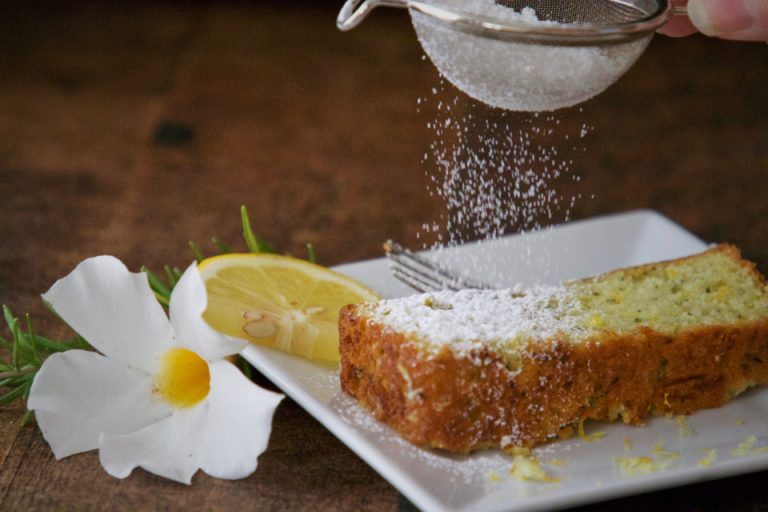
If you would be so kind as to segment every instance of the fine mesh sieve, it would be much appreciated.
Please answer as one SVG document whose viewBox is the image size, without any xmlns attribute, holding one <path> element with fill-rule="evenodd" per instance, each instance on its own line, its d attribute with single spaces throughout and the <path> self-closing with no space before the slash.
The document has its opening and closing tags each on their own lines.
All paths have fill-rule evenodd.
<svg viewBox="0 0 768 512">
<path fill-rule="evenodd" d="M 348 30 L 358 25 L 371 10 L 378 6 L 407 7 L 419 40 L 427 54 L 438 69 L 449 81 L 469 95 L 492 106 L 521 111 L 548 111 L 580 103 L 603 91 L 627 71 L 648 45 L 656 29 L 668 21 L 673 14 L 685 8 L 673 8 L 668 0 L 357 0 L 346 0 L 336 23 L 341 30 Z"/>
</svg>

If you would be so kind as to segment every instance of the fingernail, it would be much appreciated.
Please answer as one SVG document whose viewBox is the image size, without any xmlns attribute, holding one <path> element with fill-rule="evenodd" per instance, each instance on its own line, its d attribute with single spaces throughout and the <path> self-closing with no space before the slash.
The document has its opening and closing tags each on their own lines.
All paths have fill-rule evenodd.
<svg viewBox="0 0 768 512">
<path fill-rule="evenodd" d="M 690 0 L 688 4 L 688 14 L 691 21 L 702 33 L 712 36 L 720 36 L 746 29 L 752 25 L 753 19 L 743 0 Z"/>
<path fill-rule="evenodd" d="M 707 12 L 700 1 L 696 0 L 690 0 L 687 6 L 688 17 L 697 29 L 703 33 L 709 34 L 711 23 Z"/>
</svg>

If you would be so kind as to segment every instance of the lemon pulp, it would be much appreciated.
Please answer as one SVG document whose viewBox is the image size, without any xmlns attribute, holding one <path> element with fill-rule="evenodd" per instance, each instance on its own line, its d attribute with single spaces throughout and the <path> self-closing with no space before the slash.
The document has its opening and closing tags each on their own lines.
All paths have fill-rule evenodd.
<svg viewBox="0 0 768 512">
<path fill-rule="evenodd" d="M 285 351 L 311 359 L 338 361 L 338 325 L 339 309 L 348 304 L 378 300 L 378 296 L 371 290 L 354 280 L 324 267 L 303 260 L 272 254 L 229 254 L 206 259 L 198 267 L 207 292 L 207 308 L 203 315 L 206 322 L 221 333 Z"/>
</svg>

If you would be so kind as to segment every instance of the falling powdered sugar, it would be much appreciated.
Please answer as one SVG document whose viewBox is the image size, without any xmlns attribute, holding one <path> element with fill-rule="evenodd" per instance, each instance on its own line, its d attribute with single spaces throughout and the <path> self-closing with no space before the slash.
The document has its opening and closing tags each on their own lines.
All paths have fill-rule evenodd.
<svg viewBox="0 0 768 512">
<path fill-rule="evenodd" d="M 434 112 L 434 118 L 426 124 L 434 138 L 422 160 L 428 177 L 429 194 L 443 200 L 446 211 L 430 222 L 424 224 L 418 236 L 424 239 L 426 247 L 437 249 L 437 258 L 441 259 L 440 248 L 458 246 L 471 241 L 494 241 L 513 233 L 534 231 L 569 220 L 572 208 L 581 195 L 577 190 L 581 177 L 572 170 L 576 154 L 585 151 L 580 142 L 592 131 L 587 125 L 570 123 L 566 117 L 549 114 L 529 114 L 500 111 L 446 92 L 442 81 L 440 87 L 433 89 L 434 99 L 419 99 L 419 111 Z M 469 275 L 491 284 L 511 286 L 518 281 L 507 281 L 509 269 L 536 268 L 540 277 L 547 278 L 546 260 L 551 255 L 509 250 L 502 258 L 476 250 L 473 261 L 458 264 Z"/>
</svg>

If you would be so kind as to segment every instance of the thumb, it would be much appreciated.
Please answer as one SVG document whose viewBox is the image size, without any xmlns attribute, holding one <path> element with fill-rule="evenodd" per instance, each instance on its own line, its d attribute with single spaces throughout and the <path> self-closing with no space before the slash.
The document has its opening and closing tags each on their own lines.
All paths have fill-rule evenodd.
<svg viewBox="0 0 768 512">
<path fill-rule="evenodd" d="M 768 0 L 688 0 L 688 13 L 691 21 L 701 32 L 707 35 L 728 39 L 756 41 L 768 41 Z"/>
</svg>

